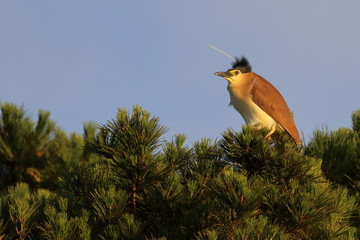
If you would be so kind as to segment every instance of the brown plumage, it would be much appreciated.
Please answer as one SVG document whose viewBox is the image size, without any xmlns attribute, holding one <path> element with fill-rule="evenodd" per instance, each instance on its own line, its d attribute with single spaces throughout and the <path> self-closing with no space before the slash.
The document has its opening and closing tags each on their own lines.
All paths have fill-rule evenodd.
<svg viewBox="0 0 360 240">
<path fill-rule="evenodd" d="M 262 110 L 272 117 L 276 123 L 282 127 L 285 131 L 289 133 L 292 138 L 293 138 L 297 145 L 301 145 L 300 137 L 291 112 L 286 102 L 282 96 L 276 88 L 269 82 L 260 76 L 256 74 L 251 72 L 249 78 L 253 78 L 253 85 L 250 93 L 251 97 L 255 104 L 259 106 Z"/>
<path fill-rule="evenodd" d="M 217 72 L 215 74 L 224 78 L 228 81 L 228 89 L 230 96 L 230 103 L 242 116 L 247 124 L 259 128 L 264 127 L 270 129 L 268 136 L 270 136 L 276 129 L 283 128 L 294 140 L 299 147 L 301 144 L 300 137 L 291 112 L 287 104 L 282 96 L 279 92 L 273 85 L 263 78 L 255 73 L 251 72 L 251 67 L 246 59 L 242 58 L 243 59 L 237 59 L 232 68 L 225 72 Z"/>
</svg>

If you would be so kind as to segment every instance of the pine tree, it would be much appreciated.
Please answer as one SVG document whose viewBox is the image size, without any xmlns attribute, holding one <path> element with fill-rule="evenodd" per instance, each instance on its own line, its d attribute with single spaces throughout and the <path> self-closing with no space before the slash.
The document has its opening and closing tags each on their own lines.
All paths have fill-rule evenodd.
<svg viewBox="0 0 360 240">
<path fill-rule="evenodd" d="M 45 111 L 39 111 L 37 122 L 34 122 L 28 115 L 23 108 L 9 103 L 1 104 L 0 127 L 0 181 L 2 190 L 7 186 L 16 184 L 18 182 L 26 182 L 33 187 L 56 188 L 56 179 L 71 168 L 79 161 L 86 158 L 83 151 L 85 140 L 80 134 L 72 133 L 69 139 L 66 132 L 57 127 L 54 121 L 50 120 L 50 113 Z M 91 138 L 94 134 L 95 128 L 93 123 L 88 123 L 85 127 L 85 133 L 89 133 Z"/>
<path fill-rule="evenodd" d="M 354 196 L 357 200 L 357 206 L 360 205 L 360 110 L 352 112 L 352 129 L 343 128 L 333 131 L 326 131 L 316 130 L 306 150 L 307 155 L 317 157 L 322 159 L 322 168 L 324 176 L 332 182 L 338 185 L 346 187 L 349 191 L 350 195 Z M 353 220 L 356 227 L 360 230 L 360 208 L 358 207 L 354 212 Z M 360 232 L 358 229 L 358 237 L 360 240 Z"/>
<path fill-rule="evenodd" d="M 238 132 L 229 129 L 224 132 L 220 140 L 202 139 L 191 146 L 185 145 L 186 136 L 176 134 L 170 142 L 164 139 L 167 128 L 161 125 L 159 119 L 136 105 L 130 114 L 126 109 L 119 109 L 116 118 L 98 127 L 92 122 L 84 123 L 84 135 L 73 133 L 68 135 L 51 121 L 47 112 L 40 112 L 38 121 L 34 123 L 21 107 L 3 103 L 0 124 L 0 156 L 2 188 L 0 198 L 0 239 L 154 239 L 244 239 L 360 239 L 359 148 L 360 110 L 352 113 L 353 129 L 340 129 L 333 131 L 315 131 L 310 143 L 302 149 L 297 147 L 286 133 L 280 132 L 274 135 L 271 140 L 266 139 L 266 130 L 257 130 L 247 127 Z M 29 168 L 37 171 L 41 181 L 36 182 L 35 175 L 27 172 Z"/>
<path fill-rule="evenodd" d="M 352 113 L 353 129 L 343 128 L 330 132 L 317 130 L 314 132 L 314 136 L 307 149 L 307 154 L 323 159 L 322 166 L 322 170 L 327 178 L 334 182 L 347 187 L 355 193 L 360 191 L 360 132 L 359 128 L 360 124 L 360 110 Z"/>
<path fill-rule="evenodd" d="M 22 108 L 9 103 L 1 104 L 0 129 L 0 158 L 1 176 L 0 180 L 1 186 L 5 186 L 12 185 L 19 181 L 24 181 L 36 185 L 42 181 L 41 171 L 45 165 L 43 156 L 48 142 L 55 127 L 55 123 L 49 120 L 49 112 L 39 111 L 38 122 L 35 124 Z"/>
</svg>

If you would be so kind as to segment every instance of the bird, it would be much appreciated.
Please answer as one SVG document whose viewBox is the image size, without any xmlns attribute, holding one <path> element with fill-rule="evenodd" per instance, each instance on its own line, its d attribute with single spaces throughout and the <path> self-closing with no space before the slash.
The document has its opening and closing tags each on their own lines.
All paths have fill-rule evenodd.
<svg viewBox="0 0 360 240">
<path fill-rule="evenodd" d="M 244 57 L 241 58 L 235 57 L 232 64 L 232 68 L 224 72 L 217 72 L 214 74 L 227 80 L 228 84 L 227 88 L 230 95 L 230 104 L 238 111 L 245 121 L 246 125 L 250 125 L 256 129 L 267 128 L 269 131 L 265 137 L 270 138 L 273 133 L 279 129 L 285 130 L 292 138 L 295 142 L 297 146 L 301 146 L 300 136 L 293 118 L 293 115 L 284 99 L 278 90 L 269 82 L 259 75 L 253 72 L 248 60 Z"/>
</svg>

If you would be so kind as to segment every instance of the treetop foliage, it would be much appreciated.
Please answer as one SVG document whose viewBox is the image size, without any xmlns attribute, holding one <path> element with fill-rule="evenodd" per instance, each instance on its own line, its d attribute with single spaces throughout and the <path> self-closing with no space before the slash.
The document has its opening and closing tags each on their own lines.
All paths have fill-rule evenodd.
<svg viewBox="0 0 360 240">
<path fill-rule="evenodd" d="M 298 148 L 285 132 L 276 133 L 271 140 L 266 139 L 266 130 L 255 130 L 246 126 L 239 132 L 229 129 L 224 131 L 220 140 L 201 139 L 190 146 L 185 145 L 186 137 L 180 134 L 168 141 L 163 137 L 168 128 L 160 124 L 160 119 L 138 106 L 134 106 L 131 112 L 124 108 L 119 109 L 115 118 L 101 125 L 91 122 L 84 123 L 84 134 L 73 133 L 68 134 L 57 126 L 47 111 L 39 111 L 37 122 L 31 119 L 22 106 L 4 102 L 1 106 L 0 128 L 0 239 L 107 239 L 192 239 L 196 240 L 239 239 L 360 239 L 360 111 L 353 111 L 352 118 L 353 124 L 351 129 L 343 128 L 333 131 L 315 130 L 309 144 Z"/>
</svg>

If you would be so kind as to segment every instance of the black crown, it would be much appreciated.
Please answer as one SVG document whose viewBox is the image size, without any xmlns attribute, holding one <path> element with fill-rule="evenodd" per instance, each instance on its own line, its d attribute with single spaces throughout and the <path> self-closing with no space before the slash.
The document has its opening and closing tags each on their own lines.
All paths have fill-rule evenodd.
<svg viewBox="0 0 360 240">
<path fill-rule="evenodd" d="M 232 67 L 233 69 L 237 69 L 241 71 L 243 73 L 251 72 L 251 66 L 246 58 L 244 57 L 241 58 L 235 57 L 235 61 L 236 62 L 232 63 Z"/>
</svg>

